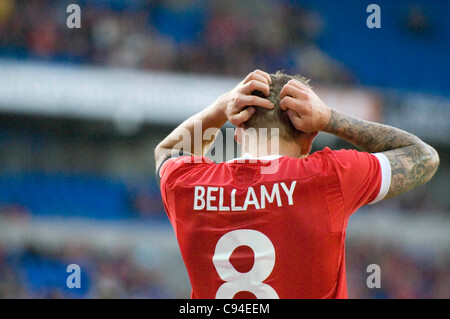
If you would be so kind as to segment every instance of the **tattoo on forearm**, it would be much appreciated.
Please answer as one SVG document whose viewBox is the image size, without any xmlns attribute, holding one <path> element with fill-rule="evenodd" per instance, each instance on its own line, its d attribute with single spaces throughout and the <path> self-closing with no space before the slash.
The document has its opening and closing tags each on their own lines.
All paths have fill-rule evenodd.
<svg viewBox="0 0 450 319">
<path fill-rule="evenodd" d="M 362 120 L 341 113 L 335 110 L 332 110 L 332 114 L 328 125 L 325 129 L 325 131 L 336 135 L 363 150 L 374 153 L 375 152 L 381 152 L 411 145 L 421 142 L 419 138 L 409 133 L 393 127 L 377 123 Z"/>
<path fill-rule="evenodd" d="M 349 142 L 362 150 L 373 153 L 378 152 L 384 152 L 391 164 L 391 186 L 386 198 L 393 197 L 429 181 L 436 171 L 439 163 L 439 158 L 437 152 L 431 147 L 412 134 L 396 128 L 351 117 L 332 109 L 330 121 L 324 131 L 335 135 Z"/>
</svg>

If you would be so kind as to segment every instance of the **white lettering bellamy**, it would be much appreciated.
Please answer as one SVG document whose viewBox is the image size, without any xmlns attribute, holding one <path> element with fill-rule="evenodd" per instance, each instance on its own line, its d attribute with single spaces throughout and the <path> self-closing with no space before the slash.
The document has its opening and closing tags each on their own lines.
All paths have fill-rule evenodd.
<svg viewBox="0 0 450 319">
<path fill-rule="evenodd" d="M 194 202 L 193 209 L 196 211 L 204 210 L 209 211 L 245 211 L 249 209 L 256 210 L 265 209 L 267 203 L 275 203 L 279 208 L 285 203 L 291 206 L 294 204 L 294 193 L 296 184 L 295 180 L 289 185 L 283 182 L 279 183 L 274 183 L 270 190 L 266 185 L 261 185 L 258 187 L 249 187 L 245 193 L 238 196 L 236 194 L 238 189 L 232 189 L 230 194 L 222 187 L 195 186 L 194 193 Z"/>
</svg>

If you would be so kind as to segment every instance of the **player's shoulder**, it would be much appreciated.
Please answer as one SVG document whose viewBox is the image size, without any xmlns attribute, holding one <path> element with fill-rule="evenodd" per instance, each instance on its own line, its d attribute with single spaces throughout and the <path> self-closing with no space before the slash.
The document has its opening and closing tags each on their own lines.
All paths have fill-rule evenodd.
<svg viewBox="0 0 450 319">
<path fill-rule="evenodd" d="M 324 149 L 316 152 L 311 155 L 314 159 L 331 161 L 332 162 L 343 162 L 355 160 L 360 160 L 372 156 L 372 154 L 366 152 L 362 152 L 354 149 L 346 149 L 332 150 L 328 147 L 325 147 Z"/>
<path fill-rule="evenodd" d="M 305 167 L 309 171 L 327 176 L 333 173 L 337 168 L 348 169 L 352 167 L 366 164 L 371 155 L 370 153 L 362 152 L 352 149 L 345 149 L 333 150 L 328 147 L 326 147 L 321 150 L 319 150 L 300 160 L 301 166 Z"/>
<path fill-rule="evenodd" d="M 205 166 L 209 167 L 212 165 L 216 166 L 215 162 L 207 157 L 196 156 L 192 155 L 193 156 L 187 156 L 173 157 L 169 158 L 161 164 L 159 171 L 159 176 L 161 179 L 161 181 L 167 182 L 167 181 L 176 179 L 186 173 L 193 174 L 200 169 Z"/>
<path fill-rule="evenodd" d="M 343 149 L 333 150 L 328 147 L 326 147 L 321 150 L 317 151 L 312 154 L 313 155 L 320 157 L 327 157 L 346 156 L 350 156 L 355 153 L 357 153 L 359 152 L 353 149 Z"/>
<path fill-rule="evenodd" d="M 201 164 L 212 164 L 215 162 L 213 161 L 207 157 L 198 156 L 192 155 L 185 155 L 187 156 L 172 157 L 167 159 L 167 161 L 163 163 L 162 168 L 167 164 L 171 165 L 172 166 L 187 166 Z"/>
<path fill-rule="evenodd" d="M 311 166 L 311 165 L 320 167 L 325 166 L 327 166 L 331 160 L 333 160 L 336 156 L 340 156 L 341 155 L 335 153 L 339 151 L 336 151 L 332 150 L 328 147 L 324 147 L 326 148 L 319 150 L 312 153 L 306 157 L 302 158 L 288 158 L 290 162 L 297 162 L 307 166 Z"/>
<path fill-rule="evenodd" d="M 261 176 L 265 180 L 298 179 L 308 179 L 319 176 L 326 177 L 332 173 L 333 169 L 330 158 L 332 152 L 329 148 L 325 148 L 302 158 L 284 156 L 280 157 L 271 163 L 272 170 L 265 170 L 274 173 L 272 174 L 265 174 Z"/>
<path fill-rule="evenodd" d="M 322 157 L 324 162 L 328 167 L 339 175 L 343 174 L 354 177 L 359 174 L 360 175 L 366 172 L 373 172 L 375 173 L 379 171 L 380 167 L 384 170 L 386 170 L 386 174 L 390 173 L 390 166 L 387 159 L 383 154 L 379 153 L 374 154 L 353 149 L 348 149 L 332 150 L 327 148 L 317 153 L 316 156 Z"/>
</svg>

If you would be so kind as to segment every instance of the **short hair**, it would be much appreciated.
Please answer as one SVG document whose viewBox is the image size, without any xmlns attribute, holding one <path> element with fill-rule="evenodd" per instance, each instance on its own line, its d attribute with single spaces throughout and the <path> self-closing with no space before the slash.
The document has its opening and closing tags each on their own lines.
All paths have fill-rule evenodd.
<svg viewBox="0 0 450 319">
<path fill-rule="evenodd" d="M 303 134 L 303 132 L 296 129 L 288 116 L 286 111 L 282 110 L 279 105 L 280 101 L 279 94 L 286 83 L 293 79 L 297 80 L 310 88 L 309 79 L 299 75 L 289 75 L 279 71 L 274 74 L 270 74 L 272 82 L 270 86 L 270 94 L 267 98 L 261 91 L 255 91 L 251 94 L 268 99 L 276 106 L 271 110 L 260 107 L 255 107 L 256 111 L 252 117 L 242 125 L 244 129 L 253 128 L 257 129 L 264 128 L 270 129 L 273 128 L 278 128 L 279 130 L 280 137 L 287 140 L 294 140 Z"/>
</svg>

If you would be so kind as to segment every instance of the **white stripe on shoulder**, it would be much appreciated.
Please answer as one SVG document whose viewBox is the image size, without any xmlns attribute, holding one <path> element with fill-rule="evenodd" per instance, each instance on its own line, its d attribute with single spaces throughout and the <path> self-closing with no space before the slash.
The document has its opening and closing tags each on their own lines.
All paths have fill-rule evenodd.
<svg viewBox="0 0 450 319">
<path fill-rule="evenodd" d="M 378 160 L 380 162 L 382 178 L 381 179 L 381 185 L 379 193 L 377 197 L 371 202 L 368 205 L 374 204 L 384 199 L 384 198 L 388 192 L 391 184 L 391 168 L 390 163 L 388 159 L 385 154 L 381 153 L 374 153 L 371 155 L 374 155 Z"/>
</svg>

